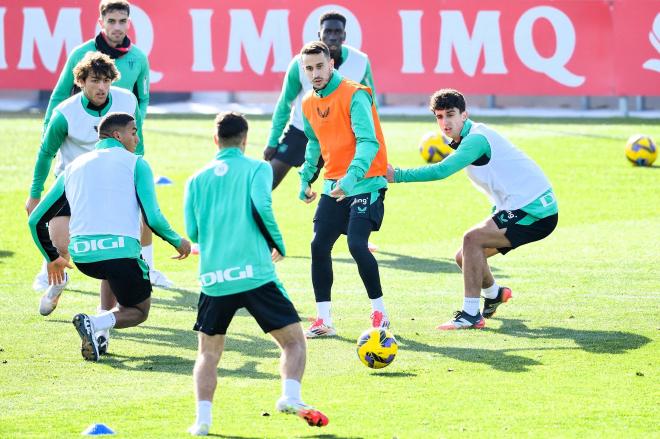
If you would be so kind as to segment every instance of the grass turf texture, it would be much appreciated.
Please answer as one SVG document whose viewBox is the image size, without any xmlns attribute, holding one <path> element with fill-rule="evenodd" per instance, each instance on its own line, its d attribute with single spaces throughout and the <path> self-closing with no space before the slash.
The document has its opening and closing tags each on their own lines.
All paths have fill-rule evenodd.
<svg viewBox="0 0 660 439">
<path fill-rule="evenodd" d="M 385 300 L 399 344 L 399 356 L 390 367 L 376 372 L 365 368 L 355 356 L 355 338 L 369 326 L 369 303 L 343 238 L 335 247 L 334 315 L 339 338 L 310 341 L 302 397 L 328 414 L 331 424 L 322 430 L 309 428 L 302 420 L 274 413 L 274 403 L 280 393 L 277 347 L 245 312 L 234 319 L 220 365 L 212 431 L 217 437 L 246 438 L 282 437 L 369 438 L 465 437 L 484 434 L 505 437 L 650 437 L 660 432 L 658 347 L 659 313 L 658 239 L 660 234 L 660 168 L 634 168 L 624 158 L 623 147 L 628 136 L 639 131 L 660 140 L 660 126 L 652 122 L 629 120 L 597 121 L 494 119 L 489 122 L 539 163 L 553 183 L 560 205 L 560 226 L 548 239 L 489 260 L 497 280 L 513 289 L 514 297 L 482 331 L 438 332 L 433 328 L 461 306 L 462 277 L 452 261 L 464 231 L 487 216 L 490 208 L 484 197 L 473 189 L 463 172 L 442 182 L 392 185 L 387 194 L 384 227 L 370 239 L 377 244 Z M 77 435 L 91 423 L 106 422 L 121 437 L 184 437 L 195 416 L 191 374 L 196 352 L 196 337 L 192 330 L 197 299 L 196 256 L 182 262 L 167 259 L 175 251 L 155 237 L 157 267 L 177 283 L 173 290 L 154 289 L 151 317 L 141 327 L 114 331 L 108 355 L 95 365 L 81 360 L 79 339 L 70 321 L 75 312 L 95 312 L 99 284 L 76 271 L 55 312 L 45 319 L 37 313 L 40 294 L 29 288 L 42 260 L 29 235 L 23 204 L 28 192 L 41 129 L 41 118 L 3 116 L 0 120 L 0 143 L 4 157 L 0 187 L 4 208 L 0 221 L 0 257 L 2 296 L 0 311 L 0 437 L 61 437 Z M 145 130 L 147 158 L 156 174 L 172 178 L 174 185 L 158 187 L 160 206 L 177 231 L 183 232 L 181 208 L 185 178 L 213 158 L 212 118 L 148 118 Z M 309 245 L 314 208 L 297 200 L 298 178 L 294 171 L 274 193 L 275 210 L 289 255 L 278 267 L 279 275 L 303 318 L 315 315 L 309 270 Z M 383 123 L 391 163 L 405 167 L 423 165 L 416 146 L 422 134 L 435 128 L 431 119 L 388 119 Z M 270 121 L 251 119 L 248 154 L 260 157 Z"/>
</svg>

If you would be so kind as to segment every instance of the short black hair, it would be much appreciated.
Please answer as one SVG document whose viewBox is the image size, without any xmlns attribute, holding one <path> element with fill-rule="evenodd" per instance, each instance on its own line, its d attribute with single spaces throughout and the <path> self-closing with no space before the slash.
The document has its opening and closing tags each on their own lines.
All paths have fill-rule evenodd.
<svg viewBox="0 0 660 439">
<path fill-rule="evenodd" d="M 327 45 L 321 41 L 313 41 L 304 45 L 300 53 L 302 55 L 320 54 L 321 52 L 325 57 L 329 59 L 330 57 L 330 51 Z"/>
<path fill-rule="evenodd" d="M 453 108 L 458 108 L 461 113 L 465 111 L 466 107 L 465 97 L 458 91 L 454 89 L 446 88 L 437 91 L 431 96 L 429 105 L 431 112 L 435 113 L 436 110 L 445 110 Z"/>
<path fill-rule="evenodd" d="M 221 146 L 237 146 L 241 144 L 247 135 L 248 129 L 248 123 L 243 114 L 235 111 L 227 111 L 218 113 L 215 119 L 216 133 Z"/>
<path fill-rule="evenodd" d="M 341 21 L 345 29 L 346 23 L 346 17 L 342 14 L 337 11 L 333 10 L 322 14 L 319 20 L 319 23 L 321 27 L 323 26 L 323 22 L 327 20 L 336 20 Z"/>
<path fill-rule="evenodd" d="M 109 113 L 100 120 L 98 127 L 99 139 L 102 139 L 112 137 L 112 133 L 117 130 L 121 129 L 127 126 L 131 121 L 135 121 L 134 116 L 124 112 L 113 112 Z"/>
</svg>

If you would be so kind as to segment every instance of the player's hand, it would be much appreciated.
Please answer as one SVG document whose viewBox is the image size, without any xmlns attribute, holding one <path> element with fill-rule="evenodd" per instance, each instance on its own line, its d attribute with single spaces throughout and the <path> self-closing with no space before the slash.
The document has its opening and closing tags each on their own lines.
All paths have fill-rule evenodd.
<svg viewBox="0 0 660 439">
<path fill-rule="evenodd" d="M 272 262 L 278 262 L 284 259 L 284 256 L 281 255 L 278 250 L 274 248 L 271 253 L 271 256 Z"/>
<path fill-rule="evenodd" d="M 265 161 L 270 161 L 275 155 L 278 149 L 277 147 L 267 146 L 266 146 L 263 152 L 263 156 Z"/>
<path fill-rule="evenodd" d="M 25 204 L 25 208 L 27 212 L 28 216 L 29 216 L 36 207 L 40 201 L 40 198 L 38 198 L 28 197 Z"/>
<path fill-rule="evenodd" d="M 180 260 L 184 259 L 188 257 L 191 251 L 191 242 L 184 238 L 183 237 L 180 244 L 176 249 L 179 254 L 171 257 L 171 259 L 175 259 Z"/>
<path fill-rule="evenodd" d="M 300 197 L 306 204 L 310 204 L 311 203 L 316 199 L 317 195 L 317 193 L 315 192 L 308 186 L 304 191 L 302 194 L 304 198 Z"/>
<path fill-rule="evenodd" d="M 65 279 L 64 268 L 74 268 L 69 261 L 61 256 L 59 256 L 56 260 L 52 261 L 47 264 L 48 279 L 50 285 L 61 284 Z"/>
<path fill-rule="evenodd" d="M 335 201 L 340 202 L 346 198 L 346 194 L 342 188 L 338 185 L 340 184 L 336 184 L 334 188 L 330 191 L 330 196 L 337 199 L 338 200 Z"/>
<path fill-rule="evenodd" d="M 394 176 L 395 175 L 395 171 L 394 167 L 390 164 L 388 162 L 387 167 L 387 171 L 386 176 L 388 183 L 395 183 Z"/>
</svg>

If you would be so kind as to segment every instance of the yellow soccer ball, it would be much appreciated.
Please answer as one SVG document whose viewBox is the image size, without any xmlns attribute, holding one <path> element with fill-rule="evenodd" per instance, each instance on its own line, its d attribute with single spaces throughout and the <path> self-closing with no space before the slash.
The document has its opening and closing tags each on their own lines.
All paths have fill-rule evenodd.
<svg viewBox="0 0 660 439">
<path fill-rule="evenodd" d="M 419 146 L 419 152 L 425 162 L 430 163 L 436 163 L 441 161 L 449 155 L 454 150 L 448 145 L 451 143 L 451 139 L 436 131 L 432 131 L 424 135 L 420 141 Z"/>
<path fill-rule="evenodd" d="M 378 369 L 383 368 L 392 363 L 396 356 L 398 349 L 398 344 L 391 332 L 381 328 L 371 328 L 361 334 L 357 341 L 357 353 L 358 357 L 363 364 L 370 368 Z"/>
<path fill-rule="evenodd" d="M 657 149 L 651 137 L 644 135 L 638 134 L 630 137 L 625 146 L 625 154 L 627 159 L 635 166 L 651 166 L 657 158 Z"/>
</svg>

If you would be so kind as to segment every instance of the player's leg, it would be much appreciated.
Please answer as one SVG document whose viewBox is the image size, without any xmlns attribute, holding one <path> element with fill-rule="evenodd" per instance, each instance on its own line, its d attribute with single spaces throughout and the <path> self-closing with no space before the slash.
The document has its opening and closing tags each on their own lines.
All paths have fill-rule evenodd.
<svg viewBox="0 0 660 439">
<path fill-rule="evenodd" d="M 389 328 L 389 319 L 384 304 L 378 264 L 368 245 L 369 238 L 372 232 L 379 230 L 384 216 L 384 193 L 370 194 L 362 194 L 351 197 L 349 219 L 347 229 L 347 239 L 349 250 L 357 265 L 359 273 L 366 290 L 372 306 L 371 323 L 373 327 L 384 328 Z"/>
<path fill-rule="evenodd" d="M 198 353 L 193 374 L 196 399 L 196 421 L 188 430 L 192 435 L 207 435 L 211 426 L 212 416 L 212 404 L 217 382 L 217 366 L 224 348 L 224 343 L 227 329 L 237 309 L 245 306 L 242 298 L 245 293 L 240 293 L 222 296 L 211 296 L 202 292 L 199 299 L 197 317 L 193 329 L 198 332 Z"/>
<path fill-rule="evenodd" d="M 306 342 L 297 312 L 288 297 L 282 285 L 275 280 L 243 294 L 245 308 L 255 319 L 264 332 L 271 334 L 281 349 L 280 364 L 280 371 L 282 387 L 282 393 L 276 404 L 276 409 L 281 412 L 297 415 L 302 418 L 311 426 L 323 426 L 328 424 L 327 417 L 317 410 L 303 402 L 301 395 L 301 382 L 305 367 L 306 359 Z"/>
<path fill-rule="evenodd" d="M 187 430 L 193 435 L 207 435 L 210 429 L 212 418 L 212 403 L 217 384 L 217 367 L 224 349 L 225 335 L 223 334 L 208 335 L 202 332 L 198 332 L 198 352 L 193 372 L 193 377 L 196 401 L 196 416 L 195 423 Z"/>
<path fill-rule="evenodd" d="M 333 274 L 331 252 L 335 242 L 345 230 L 348 215 L 344 203 L 337 203 L 335 199 L 326 195 L 321 195 L 314 218 L 314 234 L 311 244 L 311 274 L 317 310 L 317 317 L 305 334 L 309 338 L 337 335 L 332 323 L 331 310 L 331 290 L 333 282 Z"/>
<path fill-rule="evenodd" d="M 437 327 L 442 330 L 451 329 L 482 328 L 485 324 L 480 311 L 480 295 L 483 284 L 489 281 L 492 275 L 489 276 L 490 270 L 486 260 L 488 256 L 494 254 L 490 249 L 487 254 L 486 249 L 509 248 L 511 244 L 505 234 L 505 230 L 499 228 L 491 218 L 490 218 L 466 232 L 463 239 L 461 263 L 463 272 L 464 286 L 464 295 L 463 308 L 455 314 L 453 319 Z"/>
<path fill-rule="evenodd" d="M 108 281 L 106 280 L 102 280 L 100 286 L 100 303 L 97 309 L 97 316 L 112 310 L 117 306 L 117 301 Z M 97 340 L 100 355 L 103 355 L 107 353 L 109 344 L 110 329 L 105 329 L 107 330 L 98 331 L 94 334 Z"/>
<path fill-rule="evenodd" d="M 167 278 L 164 274 L 155 268 L 153 241 L 153 233 L 146 223 L 143 216 L 140 217 L 142 218 L 141 225 L 141 248 L 142 246 L 141 254 L 143 258 L 147 263 L 149 267 L 149 275 L 151 284 L 163 288 L 169 288 L 173 286 L 173 282 Z"/>
<path fill-rule="evenodd" d="M 66 209 L 67 216 L 57 216 L 51 219 L 48 225 L 49 232 L 51 239 L 59 254 L 66 259 L 71 259 L 68 251 L 69 239 L 69 228 L 70 212 L 67 204 Z M 41 315 L 46 316 L 50 314 L 56 307 L 61 295 L 67 284 L 69 279 L 69 274 L 65 272 L 65 279 L 62 283 L 56 284 L 48 285 L 40 300 L 40 306 L 39 311 Z"/>
<path fill-rule="evenodd" d="M 270 331 L 280 347 L 282 352 L 280 360 L 280 371 L 282 382 L 282 395 L 276 403 L 277 410 L 284 413 L 296 415 L 303 419 L 311 426 L 321 427 L 328 424 L 328 418 L 321 412 L 303 402 L 301 395 L 301 383 L 306 361 L 306 344 L 300 323 L 292 323 L 282 328 Z"/>
<path fill-rule="evenodd" d="M 282 161 L 275 157 L 269 161 L 273 171 L 273 184 L 272 189 L 274 190 L 281 182 L 290 170 L 292 166 Z"/>
<path fill-rule="evenodd" d="M 271 166 L 273 170 L 273 190 L 279 185 L 292 167 L 300 167 L 304 162 L 304 158 L 307 141 L 307 139 L 303 131 L 291 125 L 290 125 L 285 133 L 281 143 L 278 145 L 276 153 L 270 161 Z"/>
</svg>

